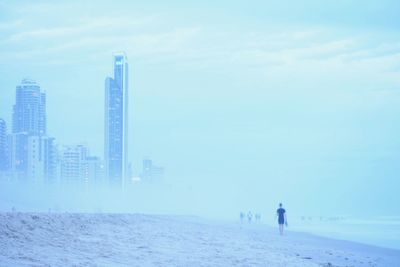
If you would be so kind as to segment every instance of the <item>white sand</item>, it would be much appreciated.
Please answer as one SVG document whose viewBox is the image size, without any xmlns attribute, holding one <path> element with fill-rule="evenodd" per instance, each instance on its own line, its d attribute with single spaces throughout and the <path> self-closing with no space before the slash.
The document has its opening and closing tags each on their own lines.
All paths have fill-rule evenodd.
<svg viewBox="0 0 400 267">
<path fill-rule="evenodd" d="M 135 214 L 79 214 L 57 213 L 0 213 L 0 266 L 273 266 L 400 266 L 400 251 L 380 248 L 350 242 L 333 240 L 300 233 L 287 232 L 285 236 L 279 236 L 276 230 L 260 225 L 244 226 L 211 222 L 192 217 L 164 216 L 155 216 Z"/>
</svg>

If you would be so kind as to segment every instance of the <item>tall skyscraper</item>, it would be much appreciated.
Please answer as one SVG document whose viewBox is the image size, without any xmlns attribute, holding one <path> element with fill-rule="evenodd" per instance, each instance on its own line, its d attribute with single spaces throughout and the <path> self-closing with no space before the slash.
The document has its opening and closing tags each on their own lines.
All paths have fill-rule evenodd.
<svg viewBox="0 0 400 267">
<path fill-rule="evenodd" d="M 13 108 L 13 122 L 12 133 L 9 138 L 10 150 L 10 166 L 13 173 L 21 180 L 25 180 L 36 182 L 50 181 L 55 179 L 56 171 L 56 155 L 55 151 L 54 138 L 46 136 L 46 95 L 41 90 L 40 86 L 33 80 L 24 79 L 16 88 L 16 97 L 15 104 Z"/>
<path fill-rule="evenodd" d="M 105 163 L 106 175 L 111 183 L 116 184 L 124 185 L 128 172 L 128 96 L 128 65 L 125 53 L 118 53 L 113 55 L 113 60 L 114 78 L 107 77 L 105 81 L 105 151 L 104 155 Z"/>
<path fill-rule="evenodd" d="M 41 92 L 40 86 L 36 82 L 32 80 L 24 79 L 21 84 L 16 87 L 16 102 L 13 108 L 13 126 L 12 133 L 19 133 L 24 132 L 30 135 L 46 135 L 46 96 L 44 92 Z"/>
</svg>

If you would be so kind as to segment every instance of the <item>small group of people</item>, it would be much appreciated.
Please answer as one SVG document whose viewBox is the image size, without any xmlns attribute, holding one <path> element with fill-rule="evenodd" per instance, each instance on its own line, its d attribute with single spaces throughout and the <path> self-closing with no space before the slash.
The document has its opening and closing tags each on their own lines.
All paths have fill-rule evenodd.
<svg viewBox="0 0 400 267">
<path fill-rule="evenodd" d="M 287 227 L 288 225 L 287 220 L 286 211 L 283 207 L 282 203 L 279 203 L 279 206 L 276 212 L 276 216 L 278 219 L 279 231 L 280 235 L 283 235 L 284 227 L 285 226 Z M 240 212 L 240 219 L 241 223 L 243 223 L 247 217 L 248 224 L 249 223 L 251 223 L 253 218 L 253 215 L 251 211 L 249 211 L 246 215 L 244 212 Z M 256 222 L 259 222 L 261 219 L 261 214 L 257 213 L 254 216 Z"/>
<path fill-rule="evenodd" d="M 247 217 L 248 224 L 249 223 L 251 223 L 253 219 L 253 215 L 251 211 L 250 210 L 247 214 L 247 216 L 244 212 L 240 212 L 240 218 L 242 224 Z M 259 222 L 261 219 L 261 214 L 257 213 L 256 212 L 254 216 L 255 222 Z"/>
</svg>

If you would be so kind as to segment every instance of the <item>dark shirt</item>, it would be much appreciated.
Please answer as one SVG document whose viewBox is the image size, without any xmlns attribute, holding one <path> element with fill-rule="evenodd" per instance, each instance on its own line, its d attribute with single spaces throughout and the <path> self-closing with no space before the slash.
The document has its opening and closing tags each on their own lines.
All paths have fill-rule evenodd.
<svg viewBox="0 0 400 267">
<path fill-rule="evenodd" d="M 285 209 L 281 208 L 280 207 L 277 211 L 278 217 L 278 222 L 282 224 L 284 223 L 284 219 Z"/>
</svg>

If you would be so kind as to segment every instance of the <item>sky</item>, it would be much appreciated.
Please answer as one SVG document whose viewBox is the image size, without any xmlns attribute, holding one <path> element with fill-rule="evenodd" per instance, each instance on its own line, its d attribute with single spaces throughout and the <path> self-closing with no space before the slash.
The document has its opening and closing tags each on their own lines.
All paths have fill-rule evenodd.
<svg viewBox="0 0 400 267">
<path fill-rule="evenodd" d="M 142 159 L 149 156 L 156 164 L 166 168 L 166 181 L 183 189 L 185 198 L 196 195 L 196 200 L 203 209 L 216 202 L 221 211 L 227 206 L 246 209 L 250 207 L 275 207 L 280 200 L 296 211 L 315 213 L 368 213 L 382 215 L 399 215 L 400 131 L 400 1 L 257 1 L 203 1 L 196 3 L 188 1 L 18 1 L 0 1 L 0 117 L 5 119 L 10 127 L 16 86 L 24 77 L 36 80 L 47 94 L 48 134 L 55 137 L 60 145 L 86 143 L 93 155 L 103 156 L 104 98 L 104 79 L 112 74 L 112 53 L 125 50 L 129 63 L 130 103 L 129 118 L 130 140 L 129 152 L 135 173 L 140 172 Z"/>
</svg>

